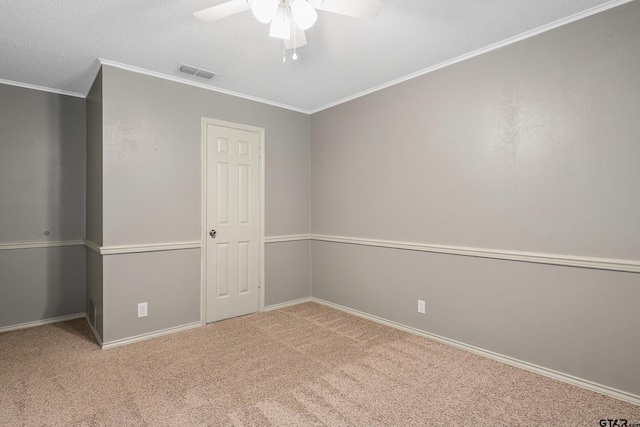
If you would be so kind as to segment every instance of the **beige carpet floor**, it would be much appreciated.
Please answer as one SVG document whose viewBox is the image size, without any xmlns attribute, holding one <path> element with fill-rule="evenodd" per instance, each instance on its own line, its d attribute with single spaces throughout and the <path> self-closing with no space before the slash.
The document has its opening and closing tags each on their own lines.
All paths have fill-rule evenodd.
<svg viewBox="0 0 640 427">
<path fill-rule="evenodd" d="M 519 369 L 317 304 L 306 303 L 277 310 L 231 319 L 192 330 L 103 351 L 98 348 L 84 320 L 79 320 L 0 334 L 0 426 L 438 426 L 598 426 L 601 419 L 627 419 L 629 424 L 640 423 L 640 407 Z"/>
</svg>

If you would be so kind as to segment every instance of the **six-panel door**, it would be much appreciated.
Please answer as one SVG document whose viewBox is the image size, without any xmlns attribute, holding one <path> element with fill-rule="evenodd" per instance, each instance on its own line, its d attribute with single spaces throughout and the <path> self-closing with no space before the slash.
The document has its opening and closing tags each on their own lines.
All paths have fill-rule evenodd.
<svg viewBox="0 0 640 427">
<path fill-rule="evenodd" d="M 207 237 L 207 257 L 206 262 L 207 276 L 207 311 L 206 321 L 210 322 L 255 312 L 259 309 L 259 291 L 258 287 L 260 228 L 260 179 L 259 162 L 260 134 L 252 131 L 211 124 L 206 125 L 207 162 L 207 207 L 206 211 Z"/>
</svg>

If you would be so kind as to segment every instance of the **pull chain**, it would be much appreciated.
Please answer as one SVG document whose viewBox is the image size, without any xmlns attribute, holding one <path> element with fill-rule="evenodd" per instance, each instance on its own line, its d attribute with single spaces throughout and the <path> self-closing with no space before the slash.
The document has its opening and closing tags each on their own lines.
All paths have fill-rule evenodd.
<svg viewBox="0 0 640 427">
<path fill-rule="evenodd" d="M 292 58 L 294 61 L 298 59 L 297 53 L 296 38 L 296 25 L 295 23 L 292 25 L 293 29 L 293 42 L 294 50 Z"/>
</svg>

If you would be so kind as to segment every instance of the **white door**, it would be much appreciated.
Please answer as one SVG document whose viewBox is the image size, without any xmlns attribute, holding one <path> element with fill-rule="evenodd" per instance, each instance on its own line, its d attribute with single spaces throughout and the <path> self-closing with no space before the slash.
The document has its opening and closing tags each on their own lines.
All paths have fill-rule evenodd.
<svg viewBox="0 0 640 427">
<path fill-rule="evenodd" d="M 206 163 L 206 223 L 205 236 L 206 323 L 259 311 L 260 306 L 259 277 L 262 239 L 261 234 L 261 161 L 262 129 L 205 119 L 203 123 Z"/>
</svg>

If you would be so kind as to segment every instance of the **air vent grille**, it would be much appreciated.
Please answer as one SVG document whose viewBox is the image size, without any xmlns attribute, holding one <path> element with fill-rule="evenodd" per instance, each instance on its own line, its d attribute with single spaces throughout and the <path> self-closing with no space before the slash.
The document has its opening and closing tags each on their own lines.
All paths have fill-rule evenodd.
<svg viewBox="0 0 640 427">
<path fill-rule="evenodd" d="M 198 72 L 199 70 L 196 68 L 185 65 L 180 65 L 179 70 L 179 72 L 190 75 L 195 76 Z"/>
<path fill-rule="evenodd" d="M 210 71 L 199 69 L 199 68 L 184 64 L 180 64 L 177 70 L 180 73 L 199 78 L 209 80 L 216 76 L 216 73 Z"/>
<path fill-rule="evenodd" d="M 89 320 L 92 326 L 96 327 L 96 309 L 95 302 L 91 299 L 89 299 Z"/>
<path fill-rule="evenodd" d="M 194 75 L 197 77 L 198 77 L 209 80 L 215 76 L 215 74 L 211 72 L 200 70 Z"/>
</svg>

